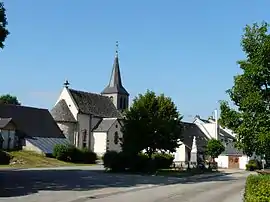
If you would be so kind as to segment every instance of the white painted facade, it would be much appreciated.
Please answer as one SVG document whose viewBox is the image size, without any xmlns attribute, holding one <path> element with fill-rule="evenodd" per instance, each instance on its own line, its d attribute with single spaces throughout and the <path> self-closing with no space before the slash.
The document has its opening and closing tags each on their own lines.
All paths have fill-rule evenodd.
<svg viewBox="0 0 270 202">
<path fill-rule="evenodd" d="M 188 161 L 188 151 L 190 150 L 185 147 L 187 146 L 182 143 L 176 150 L 177 151 L 173 153 L 174 157 L 174 161 L 176 164 L 180 164 Z"/>
<path fill-rule="evenodd" d="M 93 150 L 98 156 L 102 156 L 106 151 L 114 151 L 119 152 L 122 150 L 121 146 L 121 142 L 123 135 L 121 131 L 121 125 L 117 119 L 115 119 L 115 121 L 107 132 L 93 132 L 93 141 L 94 143 Z"/>
</svg>

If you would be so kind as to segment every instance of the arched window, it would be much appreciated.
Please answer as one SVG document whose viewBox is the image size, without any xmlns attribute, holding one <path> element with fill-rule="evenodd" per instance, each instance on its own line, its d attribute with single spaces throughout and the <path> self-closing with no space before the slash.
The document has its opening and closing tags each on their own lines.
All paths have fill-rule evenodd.
<svg viewBox="0 0 270 202">
<path fill-rule="evenodd" d="M 119 143 L 119 136 L 117 130 L 114 135 L 114 143 L 117 144 Z"/>
<path fill-rule="evenodd" d="M 123 100 L 121 96 L 120 99 L 120 109 L 123 109 Z"/>
<path fill-rule="evenodd" d="M 123 109 L 127 108 L 126 107 L 126 100 L 127 99 L 123 98 Z"/>
<path fill-rule="evenodd" d="M 113 96 L 110 96 L 111 101 L 113 102 Z"/>
</svg>

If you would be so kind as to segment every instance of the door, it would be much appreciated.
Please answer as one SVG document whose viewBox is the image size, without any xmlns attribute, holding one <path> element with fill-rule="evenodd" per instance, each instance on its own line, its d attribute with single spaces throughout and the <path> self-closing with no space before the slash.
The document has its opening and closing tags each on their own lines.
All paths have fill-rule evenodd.
<svg viewBox="0 0 270 202">
<path fill-rule="evenodd" d="M 228 168 L 233 169 L 239 169 L 239 157 L 237 156 L 228 156 L 229 163 Z"/>
</svg>

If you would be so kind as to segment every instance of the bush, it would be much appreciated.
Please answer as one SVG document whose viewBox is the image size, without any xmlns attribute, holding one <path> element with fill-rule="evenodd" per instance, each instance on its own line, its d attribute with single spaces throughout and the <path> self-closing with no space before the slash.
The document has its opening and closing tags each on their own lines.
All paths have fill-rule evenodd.
<svg viewBox="0 0 270 202">
<path fill-rule="evenodd" d="M 105 168 L 115 172 L 118 171 L 124 171 L 126 167 L 125 160 L 126 160 L 125 155 L 121 152 L 119 153 L 115 151 L 107 151 L 102 158 L 103 160 L 103 164 Z"/>
<path fill-rule="evenodd" d="M 246 202 L 269 202 L 270 200 L 270 175 L 251 175 L 247 177 L 245 189 L 244 200 Z"/>
<path fill-rule="evenodd" d="M 164 153 L 157 153 L 153 155 L 153 159 L 155 163 L 156 169 L 165 169 L 170 168 L 173 163 L 174 157 L 173 155 Z"/>
<path fill-rule="evenodd" d="M 86 149 L 83 149 L 81 150 L 72 145 L 57 145 L 54 147 L 53 154 L 53 155 L 56 159 L 68 162 L 78 163 L 82 163 L 93 164 L 96 162 L 97 158 L 97 157 L 96 153 L 93 152 Z"/>
<path fill-rule="evenodd" d="M 257 170 L 262 168 L 261 162 L 257 160 L 253 159 L 251 161 L 250 159 L 247 165 L 246 163 L 246 170 L 251 171 Z"/>
<path fill-rule="evenodd" d="M 159 169 L 163 169 L 168 168 L 172 165 L 174 157 L 172 155 L 168 154 L 164 154 L 158 153 L 153 155 L 152 159 L 149 159 L 149 158 L 146 154 L 142 153 L 140 153 L 136 155 L 127 155 L 122 152 L 118 153 L 114 151 L 109 151 L 104 154 L 103 159 L 104 166 L 106 169 L 110 169 L 112 171 L 121 171 L 128 170 L 134 172 L 153 172 Z"/>
<path fill-rule="evenodd" d="M 0 150 L 0 165 L 8 165 L 10 163 L 11 157 L 7 152 Z"/>
</svg>

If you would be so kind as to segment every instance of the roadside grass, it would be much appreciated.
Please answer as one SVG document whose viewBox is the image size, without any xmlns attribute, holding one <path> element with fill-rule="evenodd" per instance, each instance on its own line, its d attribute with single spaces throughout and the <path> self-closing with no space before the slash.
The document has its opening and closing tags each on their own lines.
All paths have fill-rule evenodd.
<svg viewBox="0 0 270 202">
<path fill-rule="evenodd" d="M 34 152 L 29 151 L 25 151 L 21 150 L 22 151 L 14 151 L 8 152 L 12 157 L 11 161 L 9 165 L 0 165 L 1 168 L 28 168 L 47 167 L 52 167 L 71 166 L 89 166 L 94 164 L 78 164 L 60 161 L 54 158 L 46 157 L 42 155 L 38 154 Z"/>
</svg>

